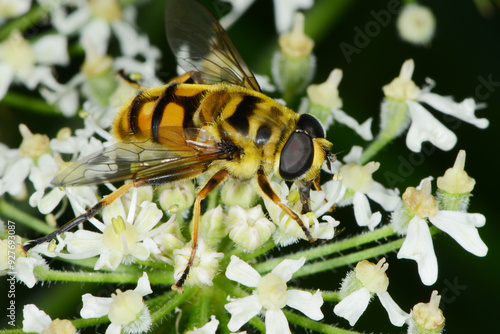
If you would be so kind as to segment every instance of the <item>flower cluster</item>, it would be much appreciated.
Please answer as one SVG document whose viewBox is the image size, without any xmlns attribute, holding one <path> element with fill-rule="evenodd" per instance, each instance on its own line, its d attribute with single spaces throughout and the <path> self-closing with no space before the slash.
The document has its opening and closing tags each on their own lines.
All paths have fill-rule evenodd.
<svg viewBox="0 0 500 334">
<path fill-rule="evenodd" d="M 487 222 L 484 214 L 468 212 L 476 180 L 465 171 L 466 152 L 459 149 L 454 165 L 437 177 L 422 175 L 420 184 L 386 185 L 383 173 L 395 167 L 377 154 L 399 136 L 406 135 L 406 149 L 419 154 L 425 141 L 444 151 L 455 150 L 460 137 L 431 114 L 430 108 L 481 129 L 487 129 L 490 120 L 475 115 L 485 105 L 467 97 L 462 102 L 431 92 L 436 84 L 431 78 L 421 87 L 412 80 L 415 70 L 426 71 L 417 58 L 404 61 L 399 75 L 376 91 L 382 102 L 371 109 L 378 111 L 362 118 L 352 107 L 351 95 L 343 95 L 341 79 L 348 80 L 352 72 L 329 63 L 323 84 L 315 81 L 316 70 L 326 65 L 313 52 L 318 39 L 310 24 L 329 24 L 342 1 L 273 0 L 278 47 L 264 57 L 271 76 L 257 75 L 261 89 L 283 104 L 316 117 L 336 146 L 336 130 L 347 133 L 349 147 L 341 146 L 337 161 L 322 149 L 320 160 L 316 153 L 310 162 L 322 175 L 287 182 L 270 172 L 264 185 L 260 174 L 242 178 L 230 163 L 252 153 L 205 129 L 193 129 L 188 119 L 180 120 L 183 125 L 190 124 L 185 133 L 195 133 L 200 146 L 185 155 L 200 164 L 177 162 L 177 157 L 165 148 L 179 143 L 159 135 L 160 128 L 140 133 L 155 152 L 142 148 L 141 136 L 133 136 L 134 149 L 119 142 L 115 114 L 128 112 L 136 127 L 143 127 L 148 117 L 159 117 L 155 110 L 170 89 L 156 77 L 161 53 L 141 28 L 149 28 L 138 8 L 146 1 L 90 0 L 7 0 L 0 3 L 0 106 L 48 114 L 72 125 L 43 133 L 28 117 L 14 127 L 22 141 L 12 147 L 0 143 L 0 217 L 1 236 L 0 241 L 0 274 L 33 290 L 42 287 L 48 301 L 54 297 L 51 282 L 75 281 L 85 283 L 109 283 L 114 287 L 103 293 L 80 293 L 78 319 L 56 319 L 38 307 L 35 295 L 29 297 L 14 325 L 29 333 L 77 333 L 79 329 L 105 324 L 107 333 L 147 333 L 166 325 L 180 333 L 225 333 L 252 330 L 274 334 L 294 332 L 297 327 L 306 331 L 333 332 L 344 326 L 356 326 L 372 299 L 378 299 L 388 314 L 388 326 L 407 327 L 407 333 L 442 333 L 445 323 L 438 290 L 433 290 L 429 303 L 418 303 L 411 309 L 401 308 L 388 280 L 398 259 L 416 260 L 421 282 L 428 287 L 438 282 L 440 270 L 432 236 L 439 233 L 450 237 L 474 256 L 486 257 L 489 249 L 477 231 Z M 220 109 L 235 107 L 230 123 L 225 114 L 206 121 L 229 123 L 224 132 L 238 127 L 237 121 L 248 124 L 248 138 L 255 138 L 257 171 L 278 171 L 285 140 L 252 119 L 269 111 L 258 103 L 248 104 L 232 101 Z M 218 52 L 226 47 L 239 62 L 239 56 L 221 30 L 223 46 L 217 44 L 219 36 L 203 35 L 219 60 L 206 55 L 207 50 L 189 50 L 201 36 L 180 36 L 178 58 L 203 58 L 202 70 L 212 69 L 212 62 L 222 69 L 218 89 L 230 91 L 232 82 L 246 71 Z M 403 6 L 394 23 L 403 41 L 430 48 L 437 22 L 430 8 L 414 3 Z M 214 6 L 222 27 L 228 28 L 254 4 L 254 0 L 224 0 Z M 39 235 L 54 232 L 70 216 L 83 223 L 27 250 L 27 242 L 36 235 L 16 226 L 29 227 Z M 200 106 L 185 105 L 197 91 L 187 91 L 169 106 L 187 118 L 199 108 L 198 119 L 211 114 Z M 220 147 L 230 147 L 220 161 L 213 162 L 203 148 L 213 149 L 215 140 Z M 221 165 L 229 172 L 217 188 L 211 189 Z M 321 281 L 314 274 L 332 275 L 344 269 L 343 277 Z M 170 0 L 191 6 L 201 12 L 194 0 Z M 313 141 L 310 129 L 295 130 Z M 198 73 L 191 73 L 196 86 L 203 82 Z M 151 167 L 147 181 L 141 173 L 143 166 Z M 380 128 L 373 132 L 372 124 L 379 118 Z M 59 270 L 58 261 L 71 264 Z M 289 130 L 286 123 L 280 129 L 284 134 Z M 392 284 L 406 283 L 391 277 Z M 247 81 L 241 81 L 251 95 Z M 161 160 L 150 158 L 162 153 Z"/>
</svg>

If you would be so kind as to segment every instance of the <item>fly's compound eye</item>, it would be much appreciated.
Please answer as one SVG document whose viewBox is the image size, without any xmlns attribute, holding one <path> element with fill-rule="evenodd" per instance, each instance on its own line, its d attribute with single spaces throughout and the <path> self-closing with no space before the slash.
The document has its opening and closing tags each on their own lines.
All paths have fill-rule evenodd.
<svg viewBox="0 0 500 334">
<path fill-rule="evenodd" d="M 290 137 L 284 146 L 280 158 L 279 173 L 284 180 L 292 180 L 297 178 L 306 173 L 310 168 L 312 166 L 314 154 L 314 150 L 312 138 L 307 133 L 295 131 Z"/>
<path fill-rule="evenodd" d="M 297 125 L 297 129 L 302 130 L 308 133 L 311 137 L 316 138 L 325 138 L 325 133 L 323 128 L 319 121 L 316 118 L 311 115 L 307 114 L 302 114 L 299 119 Z"/>
</svg>

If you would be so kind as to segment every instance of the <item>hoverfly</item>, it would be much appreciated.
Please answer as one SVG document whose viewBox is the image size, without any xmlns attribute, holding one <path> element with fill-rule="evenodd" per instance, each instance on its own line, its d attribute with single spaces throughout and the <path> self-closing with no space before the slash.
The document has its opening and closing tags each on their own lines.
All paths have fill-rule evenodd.
<svg viewBox="0 0 500 334">
<path fill-rule="evenodd" d="M 25 250 L 47 241 L 83 222 L 87 221 L 131 188 L 146 185 L 158 185 L 174 181 L 196 178 L 203 173 L 212 176 L 197 190 L 193 211 L 192 249 L 187 267 L 172 288 L 181 291 L 194 260 L 197 248 L 201 203 L 208 194 L 231 176 L 244 180 L 255 178 L 262 195 L 268 197 L 299 224 L 310 243 L 315 241 L 300 217 L 282 202 L 272 189 L 267 177 L 271 172 L 283 179 L 297 182 L 304 213 L 310 211 L 309 202 L 311 184 L 320 187 L 317 181 L 323 162 L 329 164 L 335 160 L 335 155 L 330 153 L 331 143 L 327 141 L 321 124 L 312 115 L 296 113 L 263 94 L 254 76 L 219 23 L 205 7 L 193 0 L 169 0 L 166 7 L 166 30 L 168 42 L 179 64 L 187 72 L 162 86 L 143 90 L 129 102 L 122 106 L 115 120 L 112 131 L 119 142 L 80 160 L 57 175 L 51 183 L 56 186 L 96 185 L 111 182 L 130 180 L 81 215 L 47 236 L 31 241 L 24 246 Z"/>
</svg>

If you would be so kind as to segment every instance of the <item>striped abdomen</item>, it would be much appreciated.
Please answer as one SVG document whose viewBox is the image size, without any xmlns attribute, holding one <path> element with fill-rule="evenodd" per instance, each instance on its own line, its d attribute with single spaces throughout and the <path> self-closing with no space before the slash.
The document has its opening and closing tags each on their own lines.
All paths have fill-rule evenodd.
<svg viewBox="0 0 500 334">
<path fill-rule="evenodd" d="M 193 123 L 193 115 L 199 107 L 200 101 L 204 95 L 206 86 L 202 85 L 184 85 L 172 84 L 146 90 L 138 95 L 128 104 L 123 107 L 120 111 L 114 125 L 114 132 L 118 139 L 123 140 L 141 134 L 145 136 L 150 137 L 154 140 L 160 142 L 160 128 L 165 127 L 190 128 L 195 127 Z"/>
</svg>

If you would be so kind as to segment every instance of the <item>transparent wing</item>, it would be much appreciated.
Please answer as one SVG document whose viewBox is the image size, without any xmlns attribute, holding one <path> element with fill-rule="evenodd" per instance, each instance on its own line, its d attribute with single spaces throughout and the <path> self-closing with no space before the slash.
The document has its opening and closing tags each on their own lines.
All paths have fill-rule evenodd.
<svg viewBox="0 0 500 334">
<path fill-rule="evenodd" d="M 166 6 L 166 33 L 168 42 L 172 51 L 176 57 L 178 63 L 186 72 L 195 71 L 199 73 L 205 83 L 211 84 L 225 82 L 249 88 L 260 92 L 260 88 L 253 74 L 240 55 L 224 29 L 208 10 L 198 2 L 190 0 L 169 0 Z"/>
<path fill-rule="evenodd" d="M 159 142 L 154 142 L 148 134 L 136 135 L 129 141 L 120 142 L 88 156 L 74 163 L 57 175 L 52 181 L 53 186 L 70 186 L 100 184 L 107 182 L 114 182 L 126 180 L 132 180 L 164 176 L 170 180 L 182 179 L 184 174 L 192 167 L 208 166 L 214 160 L 223 158 L 226 154 L 215 141 L 211 139 L 207 132 L 201 129 L 183 129 L 179 127 L 166 127 L 159 129 Z"/>
</svg>

